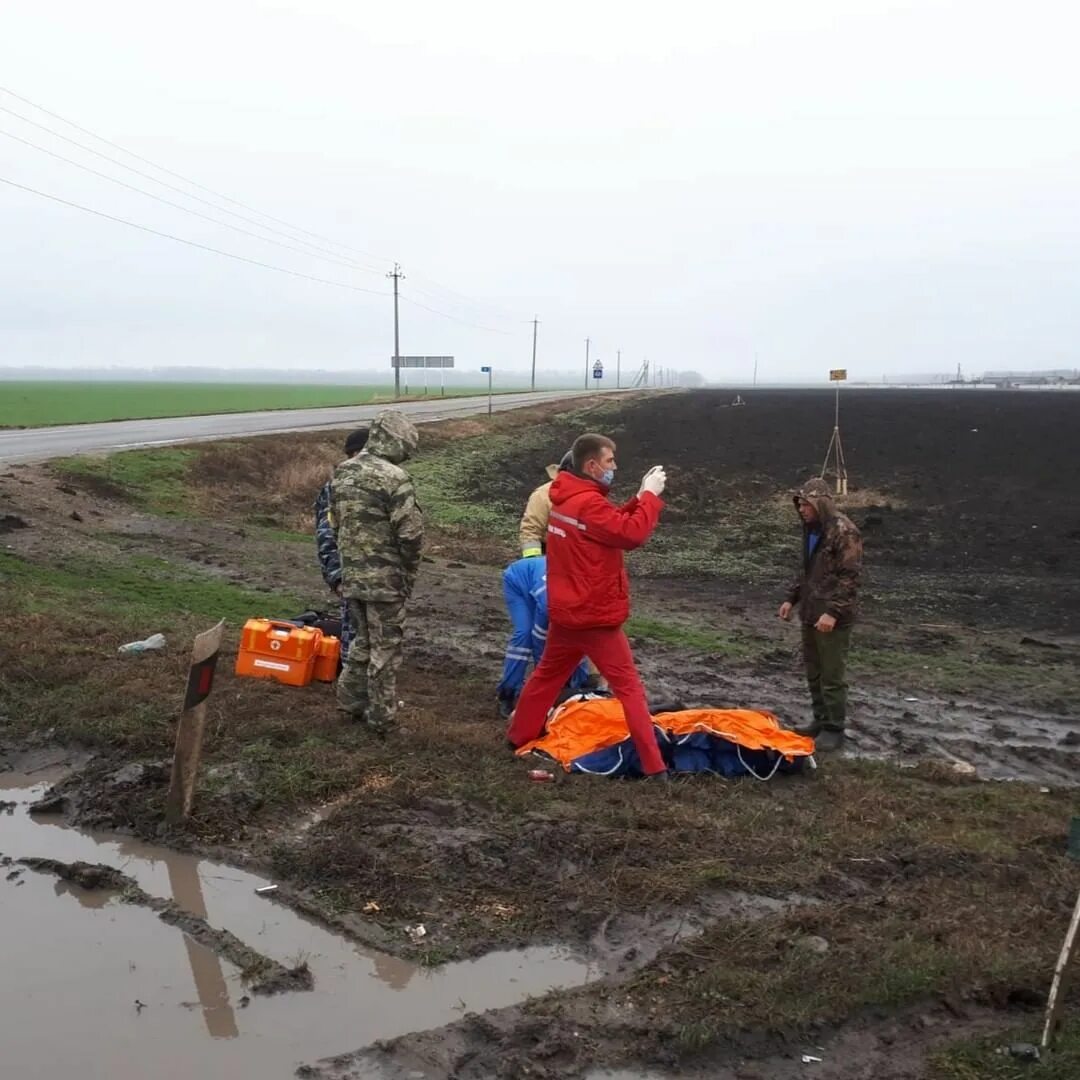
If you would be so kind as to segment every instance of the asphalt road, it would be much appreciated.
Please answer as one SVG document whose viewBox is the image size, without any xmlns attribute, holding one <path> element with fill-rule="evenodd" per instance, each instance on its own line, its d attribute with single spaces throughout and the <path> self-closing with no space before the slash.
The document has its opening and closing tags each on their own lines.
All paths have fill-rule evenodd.
<svg viewBox="0 0 1080 1080">
<path fill-rule="evenodd" d="M 172 444 L 329 428 L 346 428 L 371 419 L 388 405 L 384 404 L 325 408 L 236 413 L 21 429 L 0 429 L 0 464 L 37 462 L 59 457 Z M 487 396 L 438 398 L 422 401 L 394 405 L 419 423 L 488 412 Z M 493 397 L 492 408 L 498 412 L 596 392 L 594 391 L 544 391 Z"/>
</svg>

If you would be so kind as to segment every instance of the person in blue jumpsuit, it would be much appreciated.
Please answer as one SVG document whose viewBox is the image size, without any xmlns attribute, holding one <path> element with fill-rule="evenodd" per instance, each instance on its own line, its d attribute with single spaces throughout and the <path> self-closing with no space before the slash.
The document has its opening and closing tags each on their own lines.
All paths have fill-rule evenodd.
<svg viewBox="0 0 1080 1080">
<path fill-rule="evenodd" d="M 506 605 L 513 627 L 505 655 L 502 677 L 497 688 L 498 713 L 501 718 L 508 719 L 524 684 L 530 662 L 538 664 L 543 653 L 548 631 L 548 613 L 546 575 L 547 562 L 545 556 L 532 556 L 515 561 L 503 572 L 503 588 Z M 583 690 L 587 688 L 589 677 L 587 665 L 583 662 L 572 675 L 567 685 L 571 690 Z"/>
</svg>

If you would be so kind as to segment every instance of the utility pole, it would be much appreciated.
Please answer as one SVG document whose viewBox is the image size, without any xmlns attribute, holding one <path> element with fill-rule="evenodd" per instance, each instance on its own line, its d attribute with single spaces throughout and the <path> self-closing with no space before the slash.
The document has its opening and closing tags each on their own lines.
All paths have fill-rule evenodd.
<svg viewBox="0 0 1080 1080">
<path fill-rule="evenodd" d="M 757 383 L 758 367 L 758 354 L 755 349 L 754 367 L 753 380 L 753 384 L 756 388 Z"/>
<path fill-rule="evenodd" d="M 538 320 L 534 317 L 533 325 L 532 360 L 531 389 L 535 391 L 536 387 L 536 362 L 537 340 L 537 334 Z"/>
<path fill-rule="evenodd" d="M 585 388 L 587 391 L 589 384 L 589 379 L 590 369 L 589 360 L 590 338 L 585 338 Z"/>
<path fill-rule="evenodd" d="M 621 389 L 621 349 L 617 353 L 617 389 Z"/>
<path fill-rule="evenodd" d="M 399 264 L 395 262 L 393 270 L 386 275 L 393 280 L 394 314 L 394 370 L 395 398 L 400 397 L 400 362 L 399 329 L 398 291 L 399 280 L 405 278 Z"/>
</svg>

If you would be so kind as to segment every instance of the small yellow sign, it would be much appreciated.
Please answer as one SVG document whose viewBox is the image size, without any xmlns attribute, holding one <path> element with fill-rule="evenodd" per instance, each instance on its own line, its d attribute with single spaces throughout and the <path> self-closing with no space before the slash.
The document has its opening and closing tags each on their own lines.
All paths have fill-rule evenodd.
<svg viewBox="0 0 1080 1080">
<path fill-rule="evenodd" d="M 847 369 L 831 369 L 829 375 L 830 381 L 846 381 L 847 377 Z"/>
</svg>

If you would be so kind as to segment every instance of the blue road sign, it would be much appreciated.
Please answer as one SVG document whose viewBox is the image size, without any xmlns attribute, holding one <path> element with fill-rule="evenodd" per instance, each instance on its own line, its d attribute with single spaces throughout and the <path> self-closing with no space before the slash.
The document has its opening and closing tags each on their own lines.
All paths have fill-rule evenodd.
<svg viewBox="0 0 1080 1080">
<path fill-rule="evenodd" d="M 483 373 L 490 373 L 492 369 L 490 366 L 482 366 L 480 370 Z"/>
<path fill-rule="evenodd" d="M 597 361 L 593 367 L 593 379 L 601 379 L 603 374 L 603 366 L 601 362 Z"/>
</svg>

